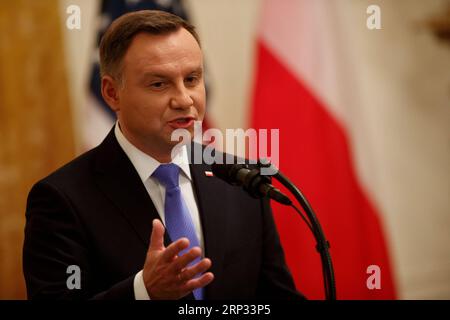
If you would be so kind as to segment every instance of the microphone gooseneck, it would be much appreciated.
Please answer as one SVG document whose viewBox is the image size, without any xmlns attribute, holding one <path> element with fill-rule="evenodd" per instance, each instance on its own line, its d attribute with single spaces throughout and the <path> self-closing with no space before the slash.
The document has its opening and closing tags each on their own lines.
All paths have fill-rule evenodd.
<svg viewBox="0 0 450 320">
<path fill-rule="evenodd" d="M 270 171 L 276 173 L 272 176 L 276 179 L 292 193 L 302 208 L 307 218 L 295 206 L 289 198 L 271 184 L 271 179 L 268 175 L 261 175 L 260 168 L 276 168 L 269 164 L 263 164 L 258 161 L 258 165 L 251 167 L 246 164 L 212 164 L 212 170 L 214 175 L 232 185 L 241 186 L 254 198 L 259 198 L 268 197 L 283 204 L 293 207 L 305 222 L 311 231 L 316 241 L 316 249 L 320 255 L 322 264 L 325 292 L 325 296 L 327 300 L 336 300 L 336 290 L 333 266 L 329 249 L 330 245 L 325 236 L 321 226 L 312 208 L 300 190 L 284 175 L 278 169 Z"/>
<path fill-rule="evenodd" d="M 251 168 L 245 164 L 219 164 L 213 163 L 212 168 L 213 174 L 232 185 L 241 186 L 254 198 L 259 198 L 268 197 L 276 201 L 286 205 L 291 205 L 292 203 L 290 199 L 278 189 L 272 185 L 270 177 L 261 175 L 258 168 Z"/>
</svg>

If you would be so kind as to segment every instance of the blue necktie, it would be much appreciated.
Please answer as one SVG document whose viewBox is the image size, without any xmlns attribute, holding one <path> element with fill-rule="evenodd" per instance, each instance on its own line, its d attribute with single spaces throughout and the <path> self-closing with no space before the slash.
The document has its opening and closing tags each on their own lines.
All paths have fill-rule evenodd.
<svg viewBox="0 0 450 320">
<path fill-rule="evenodd" d="M 196 235 L 195 228 L 189 211 L 182 197 L 179 185 L 179 176 L 180 168 L 171 162 L 170 164 L 161 164 L 154 172 L 152 176 L 156 178 L 161 184 L 165 186 L 165 203 L 164 207 L 166 228 L 172 241 L 176 241 L 180 238 L 185 237 L 189 239 L 190 243 L 190 247 L 180 252 L 180 255 L 184 254 L 191 248 L 195 246 L 199 246 L 199 241 Z M 203 300 L 203 288 L 200 288 L 193 291 L 196 300 Z M 196 259 L 188 265 L 190 266 L 200 261 L 200 258 Z"/>
</svg>

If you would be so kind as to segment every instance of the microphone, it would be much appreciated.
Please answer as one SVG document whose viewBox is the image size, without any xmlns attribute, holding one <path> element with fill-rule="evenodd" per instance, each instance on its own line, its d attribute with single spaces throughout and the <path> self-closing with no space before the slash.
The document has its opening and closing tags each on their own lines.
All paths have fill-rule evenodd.
<svg viewBox="0 0 450 320">
<path fill-rule="evenodd" d="M 292 206 L 306 223 L 311 230 L 317 242 L 316 248 L 320 255 L 321 259 L 326 300 L 336 300 L 336 290 L 333 266 L 331 257 L 329 251 L 329 243 L 326 239 L 320 224 L 314 212 L 306 199 L 298 188 L 285 176 L 276 168 L 277 173 L 272 176 L 276 179 L 291 192 L 302 207 L 308 218 L 307 220 L 298 208 L 293 204 L 289 198 L 271 184 L 271 178 L 266 175 L 261 175 L 258 167 L 265 167 L 267 168 L 271 166 L 258 162 L 257 168 L 252 168 L 245 164 L 221 164 L 213 163 L 212 168 L 213 174 L 223 180 L 232 185 L 241 186 L 254 198 L 261 198 L 266 196 L 276 201 L 286 205 Z"/>
<path fill-rule="evenodd" d="M 278 189 L 271 184 L 271 179 L 267 176 L 261 175 L 259 169 L 255 168 L 251 168 L 245 164 L 221 164 L 213 163 L 212 168 L 213 174 L 223 180 L 232 185 L 239 186 L 243 186 L 246 191 L 254 198 L 259 198 L 268 197 L 278 202 L 286 205 L 290 205 L 292 204 L 291 200 Z"/>
</svg>

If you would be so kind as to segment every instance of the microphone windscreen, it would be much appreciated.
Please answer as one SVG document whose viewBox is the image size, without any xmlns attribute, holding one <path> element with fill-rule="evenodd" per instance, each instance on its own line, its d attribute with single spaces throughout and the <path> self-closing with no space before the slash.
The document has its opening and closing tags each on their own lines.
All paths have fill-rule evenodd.
<svg viewBox="0 0 450 320">
<path fill-rule="evenodd" d="M 248 167 L 244 164 L 221 164 L 213 163 L 211 167 L 212 167 L 212 171 L 214 175 L 215 176 L 233 185 L 237 185 L 242 184 L 238 180 L 237 175 L 240 169 L 246 168 Z"/>
</svg>

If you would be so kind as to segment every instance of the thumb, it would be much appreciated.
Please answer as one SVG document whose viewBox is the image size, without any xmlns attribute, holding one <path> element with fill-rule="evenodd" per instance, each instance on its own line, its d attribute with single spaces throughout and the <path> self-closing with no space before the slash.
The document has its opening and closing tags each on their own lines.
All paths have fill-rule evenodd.
<svg viewBox="0 0 450 320">
<path fill-rule="evenodd" d="M 149 251 L 152 250 L 163 250 L 164 248 L 164 237 L 165 229 L 163 225 L 160 220 L 156 219 L 154 219 L 152 223 L 152 231 L 150 240 Z"/>
</svg>

